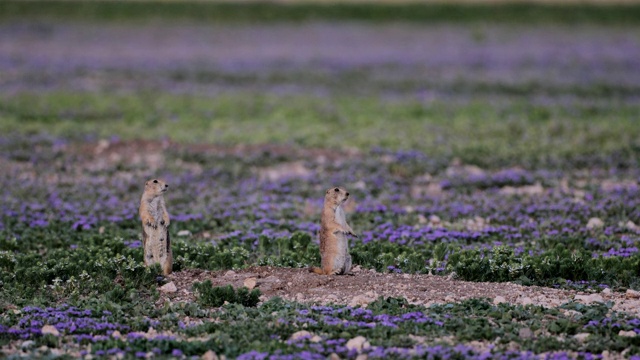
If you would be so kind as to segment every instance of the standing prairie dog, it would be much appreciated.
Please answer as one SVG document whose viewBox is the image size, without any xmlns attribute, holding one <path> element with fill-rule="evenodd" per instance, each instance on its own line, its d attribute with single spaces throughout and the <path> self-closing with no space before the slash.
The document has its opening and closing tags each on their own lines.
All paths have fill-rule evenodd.
<svg viewBox="0 0 640 360">
<path fill-rule="evenodd" d="M 142 236 L 144 255 L 144 263 L 148 266 L 154 263 L 160 263 L 164 274 L 167 275 L 171 273 L 173 260 L 170 239 L 168 229 L 170 222 L 169 215 L 166 209 L 163 195 L 167 190 L 169 186 L 164 181 L 156 179 L 146 181 L 144 191 L 141 199 L 139 211 L 143 229 Z"/>
<path fill-rule="evenodd" d="M 321 264 L 320 268 L 314 267 L 310 268 L 311 272 L 327 275 L 346 274 L 351 270 L 352 260 L 348 252 L 348 235 L 357 236 L 352 229 L 347 223 L 342 205 L 347 201 L 349 194 L 343 187 L 335 187 L 326 190 L 323 209 L 321 217 L 320 240 Z"/>
</svg>

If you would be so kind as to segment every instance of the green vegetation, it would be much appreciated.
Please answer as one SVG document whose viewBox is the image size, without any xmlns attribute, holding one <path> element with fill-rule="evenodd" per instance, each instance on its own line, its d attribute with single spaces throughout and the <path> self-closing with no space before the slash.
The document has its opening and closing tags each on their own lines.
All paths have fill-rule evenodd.
<svg viewBox="0 0 640 360">
<path fill-rule="evenodd" d="M 253 267 L 276 267 L 303 268 L 321 263 L 317 238 L 323 190 L 341 184 L 352 194 L 345 212 L 358 237 L 350 240 L 349 253 L 362 270 L 403 274 L 430 274 L 471 281 L 512 282 L 588 292 L 640 290 L 640 105 L 640 5 L 416 4 L 273 3 L 104 1 L 0 1 L 0 63 L 0 357 L 185 358 L 211 352 L 243 360 L 325 360 L 333 354 L 348 360 L 364 354 L 370 359 L 556 358 L 640 355 L 640 319 L 636 313 L 616 311 L 621 303 L 580 304 L 571 301 L 558 307 L 506 304 L 480 298 L 428 306 L 412 305 L 404 298 L 380 298 L 364 307 L 288 302 L 276 297 L 261 302 L 260 280 L 254 289 L 213 286 L 218 273 L 177 293 L 160 293 L 158 287 L 168 281 L 193 281 L 190 274 Z M 171 185 L 167 194 L 175 274 L 163 277 L 159 266 L 144 267 L 137 208 L 145 179 L 162 177 Z M 332 279 L 314 277 L 315 285 L 330 288 Z M 304 276 L 316 276 L 299 270 L 269 268 Z M 352 349 L 357 336 L 366 337 L 361 349 Z M 594 294 L 615 300 L 622 296 Z"/>
<path fill-rule="evenodd" d="M 178 19 L 214 22 L 299 21 L 336 20 L 396 21 L 435 22 L 473 22 L 542 23 L 602 23 L 616 25 L 640 22 L 640 5 L 582 4 L 577 5 L 515 4 L 447 4 L 443 2 L 434 4 L 349 3 L 307 3 L 303 2 L 282 4 L 263 2 L 243 2 L 195 1 L 191 2 L 115 1 L 34 1 L 7 0 L 0 3 L 0 16 L 5 18 L 30 17 L 115 21 L 122 20 L 134 21 L 160 19 Z"/>
<path fill-rule="evenodd" d="M 530 105 L 520 101 L 498 106 L 488 103 L 451 104 L 438 101 L 426 104 L 415 101 L 385 101 L 375 97 L 319 97 L 231 94 L 213 98 L 189 95 L 137 94 L 122 96 L 116 95 L 54 93 L 0 98 L 0 130 L 4 133 L 46 133 L 73 139 L 83 139 L 88 135 L 101 138 L 117 135 L 123 139 L 156 139 L 167 138 L 182 143 L 210 143 L 226 145 L 245 144 L 280 144 L 296 146 L 348 149 L 354 147 L 366 151 L 374 147 L 397 149 L 415 149 L 440 159 L 460 158 L 464 162 L 491 168 L 519 165 L 529 168 L 582 166 L 588 157 L 590 165 L 607 166 L 629 166 L 638 164 L 640 144 L 637 122 L 640 112 L 636 106 L 622 106 L 600 110 L 589 104 L 572 106 L 570 110 L 558 105 Z"/>
<path fill-rule="evenodd" d="M 220 307 L 226 303 L 224 302 L 240 304 L 246 307 L 254 307 L 259 303 L 260 290 L 256 288 L 250 291 L 245 287 L 235 289 L 230 285 L 225 286 L 213 287 L 210 279 L 200 283 L 197 282 L 193 284 L 194 290 L 196 290 L 198 294 L 198 303 L 203 306 L 212 307 Z"/>
</svg>

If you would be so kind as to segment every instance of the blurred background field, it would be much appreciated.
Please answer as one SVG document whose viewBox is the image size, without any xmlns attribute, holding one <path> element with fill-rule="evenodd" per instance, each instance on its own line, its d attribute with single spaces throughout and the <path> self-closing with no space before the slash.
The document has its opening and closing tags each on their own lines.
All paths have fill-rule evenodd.
<svg viewBox="0 0 640 360">
<path fill-rule="evenodd" d="M 638 161 L 638 99 L 640 95 L 640 4 L 520 4 L 327 3 L 109 2 L 41 2 L 7 1 L 0 4 L 1 83 L 0 128 L 4 134 L 42 132 L 73 138 L 87 136 L 156 139 L 166 138 L 189 143 L 250 144 L 277 143 L 298 146 L 369 149 L 375 146 L 396 149 L 417 149 L 432 154 L 487 166 L 531 162 L 556 163 L 588 156 L 599 162 L 612 155 L 624 162 Z"/>
</svg>

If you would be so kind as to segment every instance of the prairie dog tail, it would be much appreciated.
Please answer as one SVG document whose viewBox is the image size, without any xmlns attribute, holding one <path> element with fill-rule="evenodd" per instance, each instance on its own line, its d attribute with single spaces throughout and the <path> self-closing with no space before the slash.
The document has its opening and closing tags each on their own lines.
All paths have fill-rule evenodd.
<svg viewBox="0 0 640 360">
<path fill-rule="evenodd" d="M 315 273 L 318 274 L 323 275 L 325 274 L 322 268 L 316 267 L 309 267 L 309 272 Z"/>
</svg>

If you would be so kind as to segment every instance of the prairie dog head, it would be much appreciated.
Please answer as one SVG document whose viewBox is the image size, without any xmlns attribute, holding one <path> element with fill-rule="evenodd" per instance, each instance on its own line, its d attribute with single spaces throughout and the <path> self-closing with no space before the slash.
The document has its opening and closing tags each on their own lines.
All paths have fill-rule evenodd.
<svg viewBox="0 0 640 360">
<path fill-rule="evenodd" d="M 145 191 L 144 189 L 145 194 L 151 195 L 153 196 L 157 196 L 161 195 L 168 190 L 169 185 L 164 182 L 164 181 L 157 179 L 152 179 L 145 182 Z"/>
<path fill-rule="evenodd" d="M 343 204 L 348 200 L 349 196 L 349 192 L 345 188 L 341 187 L 333 187 L 326 190 L 325 195 L 325 204 L 331 204 L 333 208 L 335 208 Z"/>
</svg>

